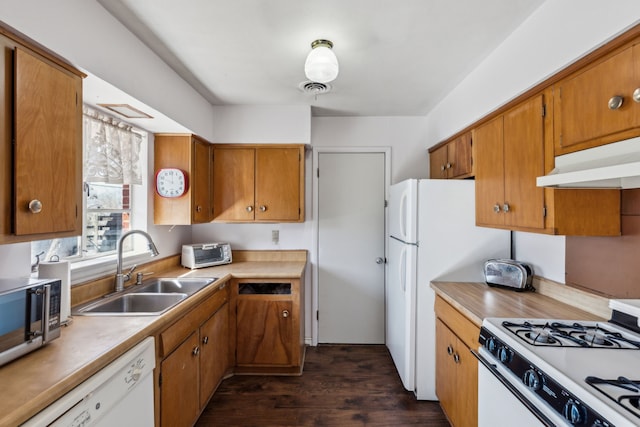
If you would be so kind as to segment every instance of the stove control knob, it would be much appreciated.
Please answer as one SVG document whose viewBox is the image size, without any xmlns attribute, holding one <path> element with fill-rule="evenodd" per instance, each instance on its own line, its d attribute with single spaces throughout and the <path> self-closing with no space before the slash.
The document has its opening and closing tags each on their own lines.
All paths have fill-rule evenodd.
<svg viewBox="0 0 640 427">
<path fill-rule="evenodd" d="M 523 376 L 523 381 L 525 385 L 535 391 L 542 389 L 542 381 L 539 375 L 535 371 L 534 369 L 528 369 Z"/>
<path fill-rule="evenodd" d="M 564 406 L 563 410 L 563 414 L 564 418 L 568 420 L 572 425 L 579 425 L 583 423 L 586 419 L 586 408 L 584 407 L 578 402 L 570 398 Z"/>
<path fill-rule="evenodd" d="M 495 354 L 497 349 L 497 344 L 495 338 L 491 337 L 489 337 L 485 345 L 488 350 L 493 354 Z"/>
<path fill-rule="evenodd" d="M 498 350 L 497 354 L 500 361 L 504 364 L 511 362 L 513 355 L 512 351 L 505 347 L 500 347 Z"/>
</svg>

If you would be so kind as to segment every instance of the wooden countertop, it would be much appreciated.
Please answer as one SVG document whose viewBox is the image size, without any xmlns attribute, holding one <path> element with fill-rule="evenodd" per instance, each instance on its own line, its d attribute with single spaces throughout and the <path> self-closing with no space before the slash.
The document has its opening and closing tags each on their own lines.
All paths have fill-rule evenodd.
<svg viewBox="0 0 640 427">
<path fill-rule="evenodd" d="M 232 278 L 300 278 L 306 268 L 306 250 L 304 256 L 299 260 L 276 259 L 269 261 L 254 257 L 257 261 L 240 259 L 236 262 L 223 266 L 192 270 L 177 267 L 158 272 L 152 277 L 219 277 L 217 281 L 188 298 L 173 308 L 159 316 L 108 317 L 104 316 L 75 316 L 72 323 L 61 330 L 61 337 L 39 349 L 0 368 L 0 426 L 16 426 L 26 421 L 145 338 L 155 334 L 181 317 L 184 312 L 194 307 L 214 292 L 218 286 Z"/>
<path fill-rule="evenodd" d="M 435 290 L 436 294 L 441 297 L 480 327 L 484 317 L 539 318 L 589 320 L 608 320 L 591 312 L 583 310 L 553 297 L 553 290 L 545 294 L 537 292 L 518 292 L 506 289 L 490 287 L 484 283 L 466 282 L 432 282 L 431 287 Z"/>
</svg>

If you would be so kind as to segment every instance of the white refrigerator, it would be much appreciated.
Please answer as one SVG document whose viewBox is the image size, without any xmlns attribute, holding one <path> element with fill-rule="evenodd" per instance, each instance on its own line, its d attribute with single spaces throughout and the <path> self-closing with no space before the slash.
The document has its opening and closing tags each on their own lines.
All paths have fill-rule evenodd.
<svg viewBox="0 0 640 427">
<path fill-rule="evenodd" d="M 475 226 L 475 195 L 474 180 L 451 180 L 409 179 L 391 186 L 389 207 L 388 262 L 386 294 L 386 343 L 405 388 L 414 392 L 418 400 L 437 400 L 435 392 L 435 317 L 434 308 L 435 294 L 430 285 L 433 280 L 484 282 L 483 262 L 491 258 L 509 258 L 511 251 L 511 236 L 509 231 Z"/>
</svg>

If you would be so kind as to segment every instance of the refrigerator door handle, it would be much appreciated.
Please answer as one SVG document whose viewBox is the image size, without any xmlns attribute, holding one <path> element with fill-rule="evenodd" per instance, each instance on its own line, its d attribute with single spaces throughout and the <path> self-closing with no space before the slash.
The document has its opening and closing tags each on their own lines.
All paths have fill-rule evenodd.
<svg viewBox="0 0 640 427">
<path fill-rule="evenodd" d="M 407 248 L 403 245 L 400 256 L 399 273 L 400 277 L 399 278 L 402 288 L 403 292 L 406 292 L 406 268 Z"/>
<path fill-rule="evenodd" d="M 399 213 L 400 231 L 400 236 L 402 240 L 407 241 L 407 207 L 408 195 L 406 191 L 403 191 L 400 201 Z"/>
</svg>

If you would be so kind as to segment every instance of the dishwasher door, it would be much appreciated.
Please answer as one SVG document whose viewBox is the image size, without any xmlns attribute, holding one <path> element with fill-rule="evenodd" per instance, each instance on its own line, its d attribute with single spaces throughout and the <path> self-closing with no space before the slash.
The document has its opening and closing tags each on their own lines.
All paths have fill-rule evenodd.
<svg viewBox="0 0 640 427">
<path fill-rule="evenodd" d="M 155 368 L 155 356 L 154 337 L 149 337 L 71 391 L 24 424 L 24 426 L 50 426 L 54 427 L 71 426 L 91 426 L 100 427 L 127 426 L 154 427 L 153 369 Z"/>
</svg>

